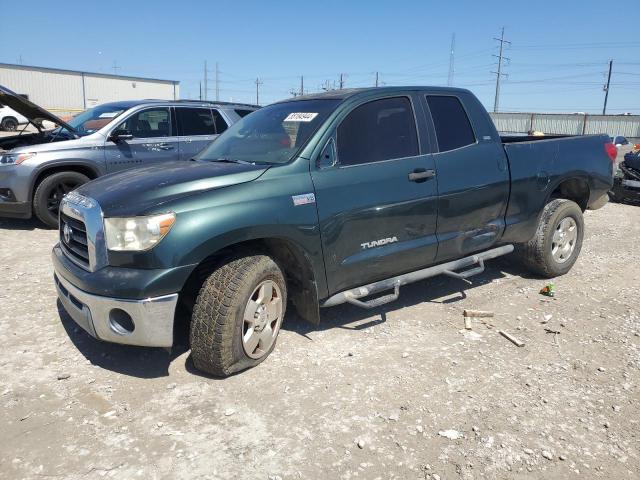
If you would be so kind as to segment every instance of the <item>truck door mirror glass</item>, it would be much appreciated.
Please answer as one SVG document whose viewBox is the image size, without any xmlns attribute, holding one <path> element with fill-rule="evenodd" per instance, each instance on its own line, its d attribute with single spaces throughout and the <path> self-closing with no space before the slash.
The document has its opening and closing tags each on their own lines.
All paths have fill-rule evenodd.
<svg viewBox="0 0 640 480">
<path fill-rule="evenodd" d="M 113 142 L 117 143 L 117 142 L 125 140 L 129 140 L 133 138 L 133 136 L 129 130 L 123 129 L 116 129 L 111 133 L 110 138 Z"/>
<path fill-rule="evenodd" d="M 335 143 L 332 137 L 327 143 L 322 151 L 318 160 L 318 168 L 326 168 L 334 166 L 336 163 L 336 156 Z"/>
</svg>

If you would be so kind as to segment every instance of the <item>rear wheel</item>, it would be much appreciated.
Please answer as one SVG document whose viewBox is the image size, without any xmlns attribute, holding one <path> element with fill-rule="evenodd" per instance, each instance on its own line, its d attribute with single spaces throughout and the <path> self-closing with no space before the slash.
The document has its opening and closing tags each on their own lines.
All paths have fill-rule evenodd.
<svg viewBox="0 0 640 480">
<path fill-rule="evenodd" d="M 33 202 L 34 213 L 46 226 L 53 228 L 57 228 L 58 224 L 58 213 L 60 202 L 65 195 L 90 180 L 87 176 L 78 172 L 68 171 L 55 173 L 44 178 L 35 191 Z"/>
<path fill-rule="evenodd" d="M 582 245 L 584 230 L 584 223 L 581 209 L 575 202 L 564 199 L 554 199 L 545 206 L 539 221 L 536 233 L 530 241 L 517 247 L 526 266 L 535 273 L 547 278 L 563 275 L 570 270 L 578 258 Z"/>
<path fill-rule="evenodd" d="M 6 117 L 8 118 L 4 118 L 0 126 L 1 126 L 3 130 L 8 131 L 14 131 L 16 130 L 18 126 L 18 120 L 12 117 Z"/>
<path fill-rule="evenodd" d="M 248 255 L 230 259 L 212 273 L 203 285 L 197 298 L 192 317 L 190 336 L 193 362 L 198 369 L 217 376 L 225 376 L 255 366 L 264 360 L 275 347 L 277 337 L 285 314 L 287 295 L 286 284 L 282 272 L 273 259 L 264 255 Z"/>
</svg>

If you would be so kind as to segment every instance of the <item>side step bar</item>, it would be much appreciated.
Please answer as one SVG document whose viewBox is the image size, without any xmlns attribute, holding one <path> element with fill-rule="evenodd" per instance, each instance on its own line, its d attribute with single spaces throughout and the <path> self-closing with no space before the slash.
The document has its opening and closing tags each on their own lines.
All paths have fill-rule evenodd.
<svg viewBox="0 0 640 480">
<path fill-rule="evenodd" d="M 506 245 L 457 260 L 419 270 L 341 292 L 330 297 L 321 303 L 321 307 L 330 307 L 345 303 L 349 303 L 364 308 L 371 309 L 396 300 L 399 296 L 399 290 L 401 286 L 442 274 L 457 278 L 464 279 L 483 272 L 485 261 L 510 253 L 514 250 L 513 245 Z M 377 293 L 393 289 L 392 293 L 367 301 L 361 299 Z M 453 271 L 468 267 L 478 265 L 471 269 L 460 272 Z"/>
</svg>

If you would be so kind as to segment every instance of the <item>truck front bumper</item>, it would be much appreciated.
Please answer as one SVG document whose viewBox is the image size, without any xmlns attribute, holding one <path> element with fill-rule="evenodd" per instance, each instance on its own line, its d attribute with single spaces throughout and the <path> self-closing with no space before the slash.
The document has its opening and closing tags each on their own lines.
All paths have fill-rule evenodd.
<svg viewBox="0 0 640 480">
<path fill-rule="evenodd" d="M 87 292 L 75 286 L 66 277 L 75 278 L 67 268 L 67 262 L 61 261 L 59 247 L 55 247 L 53 252 L 54 264 L 54 278 L 59 300 L 68 314 L 77 324 L 94 337 L 100 340 L 123 344 L 153 347 L 170 347 L 173 343 L 173 330 L 175 314 L 178 297 L 177 293 L 139 299 L 130 299 L 105 296 Z"/>
<path fill-rule="evenodd" d="M 175 311 L 179 294 L 170 295 L 142 300 L 130 300 L 105 297 L 90 294 L 78 289 L 55 273 L 54 277 L 59 299 L 67 313 L 75 322 L 92 336 L 100 340 L 116 343 L 152 347 L 170 347 L 173 343 L 173 328 Z"/>
</svg>

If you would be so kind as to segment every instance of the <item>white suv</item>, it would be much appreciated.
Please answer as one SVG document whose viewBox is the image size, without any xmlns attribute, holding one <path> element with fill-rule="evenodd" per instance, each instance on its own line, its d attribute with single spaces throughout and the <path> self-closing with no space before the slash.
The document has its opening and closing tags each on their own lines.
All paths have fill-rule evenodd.
<svg viewBox="0 0 640 480">
<path fill-rule="evenodd" d="M 18 113 L 9 107 L 4 105 L 0 104 L 0 130 L 9 131 L 15 131 L 20 124 L 24 124 L 28 123 L 28 119 Z"/>
</svg>

